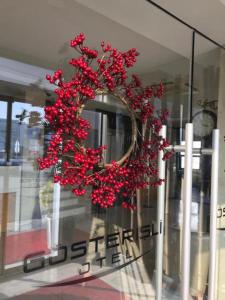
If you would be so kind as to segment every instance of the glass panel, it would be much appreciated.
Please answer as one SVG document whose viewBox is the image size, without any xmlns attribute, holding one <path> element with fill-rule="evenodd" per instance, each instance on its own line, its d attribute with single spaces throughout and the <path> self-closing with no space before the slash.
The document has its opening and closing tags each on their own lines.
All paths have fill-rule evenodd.
<svg viewBox="0 0 225 300">
<path fill-rule="evenodd" d="M 168 161 L 166 175 L 167 180 L 166 189 L 165 214 L 163 261 L 163 288 L 162 292 L 164 299 L 181 299 L 180 290 L 181 275 L 182 235 L 182 204 L 183 178 L 184 174 L 183 169 L 183 154 L 176 154 Z M 190 52 L 188 56 L 177 55 L 170 61 L 155 67 L 148 74 L 144 74 L 143 77 L 148 83 L 157 84 L 157 80 L 163 82 L 165 89 L 165 94 L 161 103 L 155 98 L 155 105 L 158 110 L 163 109 L 167 109 L 170 114 L 166 123 L 167 127 L 167 138 L 171 144 L 178 145 L 183 143 L 184 135 L 184 128 L 186 123 L 189 122 L 189 91 L 190 89 L 189 80 L 190 60 L 189 62 Z M 153 217 L 156 221 L 156 216 L 157 206 L 155 201 L 157 198 L 156 192 L 153 188 L 148 191 L 148 206 L 152 208 Z M 196 168 L 199 163 L 199 158 L 195 157 L 195 162 Z M 157 275 L 157 271 L 153 268 L 153 279 Z M 191 50 L 191 43 L 186 45 Z M 145 200 L 146 194 L 142 200 Z M 191 32 L 189 38 L 191 39 Z"/>
<path fill-rule="evenodd" d="M 162 81 L 165 87 L 165 95 L 161 103 L 156 97 L 154 100 L 157 111 L 165 108 L 169 109 L 168 130 L 168 138 L 171 143 L 177 144 L 183 140 L 183 128 L 189 117 L 189 61 L 191 46 L 191 32 L 175 21 L 149 5 L 143 10 L 145 34 L 117 23 L 73 1 L 66 6 L 61 3 L 55 3 L 49 1 L 44 9 L 37 4 L 36 9 L 28 3 L 25 7 L 28 16 L 32 15 L 31 25 L 40 23 L 49 29 L 49 18 L 62 17 L 62 37 L 57 31 L 35 30 L 39 47 L 35 47 L 32 57 L 15 53 L 11 57 L 33 65 L 22 64 L 21 71 L 13 73 L 12 82 L 0 81 L 0 92 L 11 97 L 11 114 L 7 120 L 11 128 L 7 134 L 10 147 L 9 156 L 9 165 L 1 167 L 0 174 L 2 184 L 0 193 L 1 235 L 0 255 L 1 269 L 0 297 L 7 299 L 86 299 L 104 300 L 110 297 L 114 299 L 130 299 L 134 300 L 156 298 L 155 282 L 157 274 L 155 264 L 157 231 L 157 190 L 152 188 L 139 191 L 133 201 L 138 206 L 136 211 L 124 210 L 118 205 L 106 210 L 91 204 L 88 194 L 82 197 L 74 197 L 69 186 L 61 187 L 52 183 L 53 170 L 39 172 L 35 162 L 36 156 L 45 154 L 52 133 L 42 120 L 44 105 L 50 105 L 54 100 L 51 90 L 43 88 L 42 81 L 48 71 L 35 66 L 54 69 L 59 63 L 62 68 L 66 67 L 66 79 L 71 73 L 67 66 L 68 57 L 73 56 L 64 43 L 69 37 L 63 34 L 64 26 L 69 32 L 86 30 L 94 48 L 103 38 L 119 49 L 139 48 L 141 55 L 133 72 L 138 73 L 144 82 L 149 85 L 157 85 Z M 181 230 L 180 225 L 181 195 L 183 176 L 181 157 L 175 155 L 168 164 L 167 176 L 168 180 L 166 204 L 165 227 L 163 291 L 163 299 L 180 299 L 180 256 Z M 108 145 L 106 161 L 117 160 L 125 154 L 131 142 L 131 122 L 126 109 L 113 99 L 108 98 L 94 101 L 83 112 L 83 116 L 91 122 L 92 129 L 86 146 Z M 174 35 L 178 41 L 182 38 L 182 43 L 173 43 Z M 119 205 L 123 198 L 121 194 L 118 200 Z M 55 286 L 41 288 L 51 283 Z M 54 44 L 55 56 L 51 51 Z M 29 40 L 23 31 L 19 32 Z M 37 15 L 39 20 L 33 20 Z M 195 163 L 198 168 L 199 161 Z"/>
<path fill-rule="evenodd" d="M 219 67 L 220 49 L 216 46 L 207 40 L 197 34 L 196 33 L 195 48 L 194 73 L 193 102 L 193 108 L 192 113 L 194 129 L 194 136 L 195 140 L 201 141 L 203 147 L 211 147 L 212 143 L 212 131 L 217 125 L 217 112 L 218 104 L 219 82 Z"/>
<path fill-rule="evenodd" d="M 194 75 L 192 120 L 194 128 L 194 140 L 204 148 L 212 148 L 212 130 L 217 127 L 218 94 L 219 80 L 219 61 L 220 51 L 217 46 L 197 34 L 196 33 L 195 46 Z M 192 207 L 196 207 L 192 214 L 192 223 L 196 223 L 196 229 L 191 233 L 192 243 L 191 268 L 191 288 L 195 294 L 203 297 L 207 297 L 207 291 L 209 271 L 209 237 L 210 215 L 210 200 L 211 178 L 211 156 L 207 155 L 201 155 L 199 168 L 193 170 Z"/>
<path fill-rule="evenodd" d="M 91 122 L 92 128 L 89 137 L 87 141 L 87 146 L 91 145 L 95 147 L 102 145 L 107 145 L 106 155 L 105 160 L 106 163 L 110 163 L 113 160 L 117 161 L 121 159 L 125 154 L 128 150 L 131 143 L 131 136 L 132 126 L 128 111 L 123 103 L 119 99 L 112 95 L 101 95 L 95 99 L 96 101 L 95 103 L 91 102 L 87 104 L 86 108 L 87 110 L 83 112 L 83 116 Z M 101 133 L 97 139 L 97 132 Z M 94 110 L 95 112 L 91 111 Z"/>
<path fill-rule="evenodd" d="M 225 291 L 224 287 L 225 283 L 225 271 L 224 267 L 225 255 L 225 237 L 224 233 L 225 225 L 225 201 L 224 196 L 225 192 L 224 177 L 225 163 L 224 159 L 225 157 L 224 152 L 225 154 L 224 132 L 225 124 L 224 126 L 225 106 L 225 90 L 224 86 L 225 66 L 225 51 L 221 49 L 219 52 L 218 65 L 219 70 L 218 75 L 218 105 L 217 122 L 217 126 L 220 130 L 220 136 L 219 159 L 219 169 L 218 192 L 218 197 L 217 226 L 217 230 L 218 228 L 217 235 L 218 239 L 217 248 L 218 253 L 217 274 L 216 291 L 217 289 L 217 299 L 220 300 L 224 299 L 225 295 Z"/>
<path fill-rule="evenodd" d="M 11 137 L 11 161 L 13 165 L 19 164 L 26 161 L 32 160 L 39 155 L 40 147 L 39 141 L 40 139 L 42 129 L 41 128 L 41 122 L 43 118 L 43 108 L 37 107 L 27 103 L 19 102 L 13 102 L 12 109 L 12 114 Z M 23 161 L 20 160 L 23 159 Z"/>
<path fill-rule="evenodd" d="M 43 152 L 43 129 L 41 126 L 41 115 L 43 115 L 43 108 L 33 106 L 30 104 L 22 102 L 14 102 L 10 99 L 6 103 L 11 109 L 11 114 L 7 118 L 8 128 L 7 135 L 12 138 L 9 141 L 9 149 L 10 149 L 8 166 L 2 166 L 0 169 L 0 175 L 2 184 L 1 191 L 2 212 L 1 227 L 4 228 L 4 239 L 2 249 L 2 258 L 4 271 L 20 266 L 25 255 L 34 249 L 36 250 L 41 247 L 37 244 L 42 242 L 44 237 L 43 233 L 40 207 L 39 200 L 39 191 L 40 179 L 35 160 L 39 154 Z M 34 229 L 37 230 L 37 243 L 31 241 L 36 237 Z"/>
</svg>

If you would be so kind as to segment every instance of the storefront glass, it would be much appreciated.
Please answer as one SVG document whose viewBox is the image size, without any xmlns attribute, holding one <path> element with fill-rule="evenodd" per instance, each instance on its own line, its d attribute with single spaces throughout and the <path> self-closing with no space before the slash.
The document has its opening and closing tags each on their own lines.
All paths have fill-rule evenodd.
<svg viewBox="0 0 225 300">
<path fill-rule="evenodd" d="M 75 197 L 69 188 L 52 183 L 53 170 L 41 171 L 37 168 L 36 158 L 45 154 L 51 133 L 44 121 L 44 105 L 50 105 L 54 100 L 53 90 L 44 81 L 45 73 L 51 72 L 59 66 L 66 69 L 66 77 L 72 73 L 67 66 L 67 60 L 73 55 L 65 44 L 72 36 L 60 34 L 58 52 L 49 56 L 50 43 L 57 40 L 56 36 L 49 38 L 43 31 L 37 33 L 37 39 L 49 46 L 40 50 L 40 55 L 35 58 L 28 54 L 23 56 L 12 51 L 11 60 L 3 60 L 0 82 L 0 299 L 73 299 L 84 300 L 93 299 L 104 300 L 110 297 L 114 299 L 156 299 L 156 269 L 157 235 L 161 234 L 157 229 L 157 190 L 152 188 L 139 191 L 134 202 L 137 206 L 137 210 L 131 211 L 121 208 L 122 194 L 115 207 L 104 209 L 92 204 L 87 196 Z M 182 144 L 184 140 L 184 127 L 187 122 L 194 121 L 195 147 L 211 147 L 211 130 L 216 127 L 220 77 L 220 50 L 205 39 L 195 35 L 194 77 L 192 90 L 190 76 L 192 41 L 192 31 L 155 8 L 149 6 L 155 13 L 160 24 L 160 18 L 165 18 L 168 26 L 160 28 L 160 34 L 154 39 L 147 38 L 80 5 L 71 3 L 66 9 L 59 1 L 49 1 L 44 11 L 36 4 L 37 15 L 43 12 L 46 25 L 49 16 L 46 11 L 54 18 L 58 15 L 66 29 L 74 30 L 74 25 L 78 25 L 77 32 L 86 29 L 85 17 L 96 27 L 87 31 L 95 48 L 98 40 L 106 37 L 114 42 L 116 47 L 128 48 L 135 47 L 142 53 L 135 71 L 147 85 L 158 85 L 161 80 L 166 90 L 162 100 L 155 98 L 154 103 L 157 109 L 168 109 L 167 138 L 173 145 Z M 163 299 L 181 299 L 181 247 L 182 233 L 183 205 L 182 194 L 184 182 L 184 153 L 174 154 L 167 164 L 163 260 Z M 210 159 L 195 155 L 193 159 L 193 194 L 191 224 L 191 268 L 190 295 L 194 297 L 207 296 L 210 212 L 209 208 L 210 186 Z M 83 110 L 82 115 L 91 122 L 92 128 L 86 145 L 93 147 L 107 144 L 109 149 L 105 158 L 106 162 L 119 159 L 127 150 L 131 142 L 131 121 L 125 107 L 113 97 L 100 96 Z M 182 45 L 172 43 L 168 35 L 182 37 Z M 146 19 L 149 29 L 154 25 L 154 20 Z M 121 41 L 114 33 L 119 31 L 123 38 Z M 202 113 L 203 109 L 209 111 L 205 117 Z M 26 10 L 33 9 L 27 2 Z M 15 61 L 21 62 L 14 70 Z M 101 35 L 102 24 L 106 24 Z M 193 97 L 191 106 L 191 91 Z"/>
</svg>

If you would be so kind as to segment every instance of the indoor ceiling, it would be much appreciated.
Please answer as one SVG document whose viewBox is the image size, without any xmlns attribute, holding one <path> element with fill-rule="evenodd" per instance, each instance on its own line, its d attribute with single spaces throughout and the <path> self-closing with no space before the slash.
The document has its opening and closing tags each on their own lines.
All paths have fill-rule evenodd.
<svg viewBox="0 0 225 300">
<path fill-rule="evenodd" d="M 0 0 L 0 56 L 9 58 L 47 68 L 55 69 L 58 65 L 65 66 L 68 60 L 74 53 L 68 46 L 69 41 L 78 33 L 82 31 L 87 35 L 89 46 L 97 48 L 101 40 L 111 41 L 112 45 L 123 50 L 136 47 L 141 54 L 135 71 L 145 73 L 155 67 L 174 61 L 190 57 L 191 49 L 191 31 L 178 22 L 151 5 L 145 0 L 94 0 L 22 0 L 18 1 L 8 0 Z M 159 0 L 158 3 L 214 39 L 221 43 L 225 43 L 225 6 L 218 0 L 188 0 Z M 198 53 L 212 49 L 216 46 L 202 39 L 198 43 Z"/>
<path fill-rule="evenodd" d="M 89 45 L 94 48 L 98 48 L 101 40 L 110 41 L 113 46 L 123 50 L 136 47 L 141 54 L 136 65 L 134 72 L 142 73 L 145 83 L 163 81 L 168 90 L 173 89 L 177 82 L 182 82 L 183 91 L 178 101 L 186 101 L 188 93 L 189 67 L 189 60 L 191 56 L 191 49 L 192 31 L 188 28 L 150 4 L 145 0 L 28 0 L 0 0 L 0 56 L 53 70 L 59 67 L 65 68 L 69 59 L 75 52 L 68 46 L 71 39 L 80 32 L 85 32 Z M 188 0 L 159 0 L 158 3 L 191 25 L 220 43 L 225 44 L 225 6 L 218 0 Z M 196 54 L 204 54 L 198 62 L 201 68 L 207 61 L 214 66 L 216 60 L 213 55 L 219 56 L 215 51 L 210 51 L 210 57 L 207 52 L 217 47 L 204 38 L 198 38 L 196 44 Z M 22 98 L 28 98 L 28 94 L 35 89 L 33 85 L 24 90 L 24 85 L 17 86 L 13 89 L 2 81 L 0 85 L 0 89 L 6 94 L 15 95 Z M 176 114 L 179 118 L 179 106 L 176 101 L 174 112 L 177 108 Z M 37 88 L 33 99 L 45 98 L 41 95 L 37 97 Z M 14 62 L 8 67 L 13 69 Z M 175 103 L 172 95 L 170 101 Z M 20 78 L 22 74 L 16 70 Z"/>
<path fill-rule="evenodd" d="M 189 29 L 160 10 L 151 4 L 146 0 L 116 0 L 112 1 L 98 0 L 75 0 L 78 2 L 100 13 L 137 32 L 156 41 L 182 55 L 187 56 L 189 55 L 189 43 L 191 39 L 191 33 Z M 221 44 L 225 44 L 225 0 L 167 0 L 155 0 L 154 2 L 171 12 L 184 21 Z M 202 53 L 216 46 L 203 39 L 199 39 L 196 51 Z"/>
<path fill-rule="evenodd" d="M 225 44 L 225 0 L 187 0 L 155 0 L 153 1 L 169 11 L 185 21 L 197 29 L 201 32 L 207 35 L 219 43 L 223 45 Z"/>
<path fill-rule="evenodd" d="M 85 33 L 87 37 L 88 43 L 91 47 L 97 48 L 102 40 L 110 41 L 114 47 L 124 50 L 134 47 L 138 48 L 141 54 L 136 69 L 145 73 L 150 67 L 165 63 L 179 58 L 178 54 L 143 35 L 130 29 L 107 17 L 73 0 L 22 0 L 18 1 L 4 0 L 0 0 L 0 55 L 4 57 L 10 58 L 31 64 L 38 65 L 42 67 L 55 69 L 58 65 L 62 66 L 66 65 L 67 61 L 74 53 L 68 45 L 71 39 L 81 31 Z"/>
</svg>

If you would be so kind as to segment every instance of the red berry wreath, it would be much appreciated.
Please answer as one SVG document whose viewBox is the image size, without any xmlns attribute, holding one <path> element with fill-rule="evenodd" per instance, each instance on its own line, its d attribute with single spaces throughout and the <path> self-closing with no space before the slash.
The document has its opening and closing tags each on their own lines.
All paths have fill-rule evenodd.
<svg viewBox="0 0 225 300">
<path fill-rule="evenodd" d="M 101 51 L 93 50 L 84 45 L 85 36 L 81 33 L 71 41 L 71 46 L 79 53 L 79 57 L 70 59 L 69 64 L 76 70 L 70 81 L 64 81 L 62 70 L 56 71 L 53 76 L 47 75 L 46 77 L 49 82 L 58 86 L 55 90 L 57 97 L 53 105 L 45 107 L 45 119 L 51 129 L 54 133 L 49 144 L 46 157 L 37 159 L 41 170 L 55 165 L 54 182 L 58 182 L 62 185 L 71 185 L 73 193 L 77 196 L 85 195 L 87 186 L 93 187 L 90 196 L 93 204 L 98 204 L 102 207 L 106 208 L 114 205 L 118 198 L 119 194 L 123 196 L 122 206 L 132 209 L 136 207 L 130 202 L 137 189 L 142 189 L 149 185 L 154 186 L 161 184 L 162 180 L 158 177 L 157 162 L 158 150 L 164 150 L 164 159 L 170 158 L 171 153 L 164 149 L 169 145 L 159 134 L 162 123 L 166 118 L 167 112 L 156 112 L 153 103 L 155 97 L 160 98 L 164 92 L 162 84 L 153 87 L 149 86 L 143 87 L 139 78 L 135 74 L 128 79 L 127 69 L 135 64 L 138 53 L 135 48 L 122 52 L 108 44 L 101 42 Z M 91 127 L 89 122 L 81 117 L 81 113 L 86 103 L 95 99 L 97 95 L 103 93 L 107 93 L 115 96 L 127 106 L 132 122 L 132 142 L 125 156 L 117 162 L 113 161 L 109 164 L 104 163 L 103 156 L 106 146 L 95 148 L 85 148 L 84 143 Z M 151 140 L 138 131 L 136 122 L 137 118 L 143 125 L 143 129 L 151 131 Z M 138 133 L 141 138 L 137 141 Z"/>
</svg>

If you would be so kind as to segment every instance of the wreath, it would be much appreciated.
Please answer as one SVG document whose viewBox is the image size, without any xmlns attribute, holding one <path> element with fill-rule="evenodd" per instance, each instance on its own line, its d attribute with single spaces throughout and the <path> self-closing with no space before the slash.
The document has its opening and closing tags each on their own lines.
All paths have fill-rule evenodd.
<svg viewBox="0 0 225 300">
<path fill-rule="evenodd" d="M 160 129 L 168 114 L 168 111 L 156 111 L 153 104 L 154 97 L 161 98 L 163 94 L 163 87 L 162 83 L 152 86 L 143 86 L 137 75 L 128 76 L 128 69 L 134 66 L 138 54 L 137 50 L 133 48 L 125 52 L 120 51 L 109 44 L 102 42 L 100 51 L 94 50 L 84 45 L 85 35 L 81 33 L 71 41 L 70 46 L 78 52 L 79 56 L 71 59 L 69 63 L 74 69 L 74 73 L 70 81 L 65 80 L 61 68 L 52 75 L 47 75 L 46 79 L 52 84 L 56 85 L 55 93 L 57 98 L 51 106 L 45 106 L 45 120 L 53 132 L 45 157 L 37 159 L 41 170 L 55 166 L 54 182 L 59 182 L 62 186 L 68 185 L 72 187 L 72 191 L 77 197 L 85 194 L 88 187 L 93 187 L 90 196 L 93 204 L 97 204 L 105 208 L 113 206 L 115 202 L 119 202 L 119 195 L 123 197 L 122 206 L 131 209 L 136 208 L 132 201 L 137 189 L 142 189 L 148 186 L 159 186 L 163 180 L 158 178 L 157 159 L 159 149 L 164 151 L 163 159 L 167 159 L 171 156 L 171 152 L 167 151 L 168 142 L 160 136 Z M 82 112 L 87 102 L 94 100 L 100 94 L 109 94 L 114 96 L 126 106 L 132 123 L 132 139 L 130 147 L 122 158 L 118 161 L 104 162 L 104 155 L 108 147 L 104 145 L 96 148 L 85 147 L 85 141 L 91 128 L 90 122 L 82 117 Z M 137 122 L 142 123 L 142 129 L 140 130 Z"/>
</svg>

